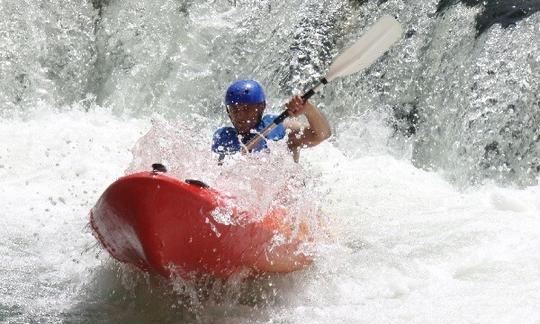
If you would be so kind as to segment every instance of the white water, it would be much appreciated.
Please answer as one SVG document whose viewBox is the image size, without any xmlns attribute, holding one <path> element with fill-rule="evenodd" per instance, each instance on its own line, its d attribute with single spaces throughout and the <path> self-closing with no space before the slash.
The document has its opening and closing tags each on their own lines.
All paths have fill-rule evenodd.
<svg viewBox="0 0 540 324">
<path fill-rule="evenodd" d="M 45 112 L 33 115 L 27 120 L 3 120 L 0 129 L 0 136 L 3 140 L 0 149 L 0 170 L 2 206 L 0 213 L 0 232 L 2 239 L 0 259 L 0 272 L 2 277 L 0 309 L 0 316 L 3 320 L 26 322 L 53 319 L 81 297 L 78 293 L 94 270 L 101 262 L 93 256 L 97 253 L 94 239 L 87 228 L 87 213 L 107 184 L 117 178 L 131 159 L 129 150 L 135 137 L 141 136 L 145 125 L 142 121 L 117 119 L 106 112 L 84 113 L 77 111 L 66 113 Z"/>
<path fill-rule="evenodd" d="M 459 109 L 469 104 L 445 99 L 444 79 L 460 77 L 452 68 L 473 69 L 444 55 L 446 46 L 474 60 L 489 61 L 495 71 L 513 81 L 523 75 L 526 85 L 501 89 L 505 79 L 490 87 L 490 76 L 474 94 L 477 102 L 507 91 L 521 92 L 526 111 L 534 122 L 538 59 L 535 54 L 538 13 L 509 31 L 494 28 L 476 42 L 471 27 L 476 10 L 458 7 L 442 18 L 427 18 L 434 10 L 435 2 L 408 4 L 391 0 L 378 7 L 373 0 L 354 13 L 345 2 L 335 1 L 324 11 L 317 2 L 292 1 L 288 3 L 263 2 L 233 9 L 226 1 L 197 5 L 190 2 L 153 1 L 132 6 L 113 1 L 104 11 L 101 30 L 93 34 L 88 23 L 96 14 L 87 3 L 53 2 L 43 8 L 28 3 L 29 18 L 22 14 L 24 2 L 11 2 L 13 20 L 3 19 L 2 30 L 20 32 L 0 49 L 3 56 L 17 59 L 0 67 L 11 78 L 1 79 L 2 98 L 0 136 L 0 322 L 141 323 L 328 323 L 536 323 L 540 321 L 540 186 L 500 186 L 488 178 L 482 185 L 468 186 L 452 180 L 475 172 L 478 152 L 456 157 L 436 145 L 461 140 L 455 145 L 482 152 L 482 145 L 473 146 L 458 130 L 441 139 L 436 127 L 467 124 Z M 266 83 L 271 103 L 282 101 L 297 83 L 308 84 L 305 75 L 328 63 L 324 51 L 335 52 L 381 12 L 399 13 L 401 21 L 420 35 L 402 44 L 382 63 L 376 64 L 367 74 L 334 83 L 317 102 L 328 112 L 336 134 L 333 140 L 301 154 L 303 172 L 316 178 L 313 196 L 329 221 L 328 230 L 334 238 L 318 242 L 313 267 L 287 276 L 260 278 L 252 282 L 166 282 L 120 265 L 101 250 L 88 228 L 88 212 L 104 189 L 131 165 L 149 166 L 142 150 L 131 151 L 137 141 L 151 129 L 150 116 L 160 119 L 180 115 L 190 130 L 178 137 L 180 144 L 189 140 L 185 134 L 198 134 L 191 149 L 189 174 L 223 189 L 226 183 L 217 174 L 205 175 L 192 158 L 209 147 L 211 131 L 227 120 L 219 104 L 226 83 L 235 78 L 255 73 Z M 438 110 L 416 140 L 397 135 L 389 124 L 391 105 L 411 101 L 410 84 L 423 96 L 418 105 Z M 333 21 L 314 38 L 333 35 L 330 48 L 308 53 L 317 62 L 302 70 L 299 55 L 290 53 L 289 46 L 308 47 L 314 41 L 296 27 L 319 30 L 308 23 L 319 19 Z M 410 160 L 419 150 L 442 162 L 434 164 L 430 172 L 416 168 Z M 505 46 L 510 38 L 518 49 L 516 56 L 497 61 L 490 53 Z M 417 69 L 425 80 L 436 74 L 441 80 L 428 86 L 441 91 L 422 92 L 423 83 L 415 79 Z M 518 139 L 534 147 L 535 128 L 526 126 Z M 489 121 L 502 128 L 508 122 L 501 113 Z M 166 164 L 174 169 L 187 161 L 179 158 Z M 493 129 L 483 128 L 477 133 L 480 140 Z M 537 183 L 536 175 L 515 183 Z M 286 171 L 296 167 L 289 162 L 282 163 Z M 498 100 L 503 107 L 508 103 L 502 94 Z M 464 93 L 469 86 L 452 85 Z M 526 151 L 532 162 L 537 151 Z M 250 186 L 230 189 L 245 192 Z M 512 59 L 515 70 L 505 68 Z M 190 15 L 173 14 L 185 9 Z M 311 10 L 300 10 L 306 3 Z M 286 41 L 293 35 L 293 46 Z M 35 19 L 41 14 L 49 20 Z"/>
<path fill-rule="evenodd" d="M 386 154 L 373 154 L 348 158 L 328 143 L 302 156 L 313 171 L 323 174 L 322 187 L 329 192 L 324 201 L 324 210 L 330 219 L 335 242 L 319 244 L 315 265 L 306 271 L 281 278 L 271 278 L 258 285 L 273 285 L 270 298 L 262 293 L 255 305 L 238 300 L 217 302 L 202 300 L 178 313 L 175 303 L 155 292 L 144 292 L 153 286 L 127 269 L 114 270 L 116 265 L 96 247 L 95 240 L 86 228 L 87 213 L 105 186 L 121 174 L 131 159 L 130 148 L 151 125 L 144 120 L 118 118 L 105 111 L 85 113 L 75 111 L 64 113 L 45 112 L 25 120 L 11 120 L 0 127 L 0 136 L 11 139 L 1 147 L 2 202 L 1 233 L 2 318 L 8 322 L 73 320 L 90 322 L 113 318 L 123 321 L 131 318 L 156 319 L 174 322 L 186 314 L 197 313 L 200 321 L 324 323 L 331 320 L 344 323 L 357 322 L 479 322 L 483 323 L 536 322 L 540 317 L 537 305 L 540 301 L 540 274 L 538 270 L 540 243 L 540 187 L 532 187 L 522 190 L 487 186 L 460 192 L 436 174 L 418 170 L 406 160 L 398 160 Z M 172 308 L 162 306 L 157 313 L 154 298 Z M 160 286 L 161 294 L 167 296 L 169 290 Z M 366 131 L 377 130 L 366 125 Z"/>
</svg>

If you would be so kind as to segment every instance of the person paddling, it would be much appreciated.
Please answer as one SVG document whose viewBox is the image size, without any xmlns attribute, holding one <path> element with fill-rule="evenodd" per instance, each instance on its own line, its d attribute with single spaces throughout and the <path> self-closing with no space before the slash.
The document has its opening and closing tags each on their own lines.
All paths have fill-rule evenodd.
<svg viewBox="0 0 540 324">
<path fill-rule="evenodd" d="M 277 115 L 263 114 L 266 107 L 266 100 L 263 88 L 256 80 L 239 80 L 232 83 L 226 91 L 225 100 L 226 110 L 234 127 L 220 127 L 214 134 L 213 139 L 212 150 L 220 155 L 220 161 L 227 155 L 238 153 L 251 140 L 260 132 L 273 122 Z M 324 114 L 314 105 L 307 100 L 303 100 L 300 96 L 294 96 L 286 105 L 289 117 L 305 116 L 309 124 L 303 126 L 299 121 L 288 119 L 278 125 L 251 149 L 251 152 L 258 152 L 268 149 L 266 140 L 278 141 L 284 138 L 293 156 L 294 161 L 298 162 L 301 148 L 316 146 L 331 136 L 330 126 Z"/>
</svg>

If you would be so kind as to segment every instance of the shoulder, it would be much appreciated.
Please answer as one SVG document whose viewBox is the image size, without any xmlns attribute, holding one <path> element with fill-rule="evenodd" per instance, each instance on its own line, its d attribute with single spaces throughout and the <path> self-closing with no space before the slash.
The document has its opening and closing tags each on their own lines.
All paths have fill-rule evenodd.
<svg viewBox="0 0 540 324">
<path fill-rule="evenodd" d="M 216 139 L 233 136 L 236 136 L 236 129 L 233 127 L 229 127 L 231 126 L 227 127 L 222 127 L 217 129 L 214 133 L 213 138 Z"/>
<path fill-rule="evenodd" d="M 265 127 L 272 123 L 274 120 L 274 119 L 278 117 L 278 115 L 272 114 L 265 114 L 262 119 L 262 123 Z"/>
<path fill-rule="evenodd" d="M 215 131 L 213 137 L 212 150 L 217 153 L 226 152 L 230 152 L 235 151 L 240 147 L 239 143 L 236 130 L 234 127 L 221 127 Z"/>
<path fill-rule="evenodd" d="M 267 138 L 273 140 L 279 140 L 285 137 L 285 131 L 286 131 L 285 127 L 283 123 L 279 123 L 267 136 Z M 273 114 L 270 114 L 263 116 L 262 123 L 264 128 L 271 124 L 278 116 L 278 115 Z"/>
</svg>

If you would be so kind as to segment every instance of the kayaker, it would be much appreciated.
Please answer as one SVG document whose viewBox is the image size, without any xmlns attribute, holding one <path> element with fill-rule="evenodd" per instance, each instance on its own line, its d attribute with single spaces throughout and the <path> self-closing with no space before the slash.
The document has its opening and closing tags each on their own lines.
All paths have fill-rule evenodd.
<svg viewBox="0 0 540 324">
<path fill-rule="evenodd" d="M 247 143 L 254 137 L 256 133 L 261 131 L 276 119 L 277 115 L 263 114 L 266 107 L 266 100 L 263 88 L 256 80 L 238 80 L 231 84 L 226 93 L 225 100 L 226 110 L 234 127 L 221 127 L 214 134 L 213 139 L 212 150 L 220 155 L 220 162 L 226 155 L 238 153 L 241 149 L 242 145 Z M 300 96 L 294 96 L 286 105 L 290 117 L 296 117 L 304 114 L 309 124 L 305 125 L 294 119 L 287 119 L 276 127 L 265 137 L 270 140 L 278 141 L 286 138 L 286 142 L 295 162 L 298 162 L 300 149 L 306 147 L 313 147 L 330 137 L 331 131 L 328 121 L 321 111 L 308 101 L 304 102 Z M 252 151 L 258 152 L 267 149 L 266 140 L 262 140 Z"/>
</svg>

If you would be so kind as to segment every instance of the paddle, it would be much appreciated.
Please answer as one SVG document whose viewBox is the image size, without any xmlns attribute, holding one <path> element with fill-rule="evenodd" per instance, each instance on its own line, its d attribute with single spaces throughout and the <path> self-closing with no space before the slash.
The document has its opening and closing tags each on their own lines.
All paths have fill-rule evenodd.
<svg viewBox="0 0 540 324">
<path fill-rule="evenodd" d="M 327 75 L 321 79 L 317 85 L 301 96 L 305 102 L 329 82 L 339 77 L 350 75 L 368 67 L 387 51 L 397 40 L 401 38 L 402 30 L 401 26 L 392 16 L 386 15 L 381 18 L 354 44 L 343 53 L 337 57 L 330 67 Z M 288 117 L 288 111 L 285 110 L 268 126 L 259 133 L 250 141 L 246 145 L 244 150 L 248 152 L 270 133 L 273 129 Z"/>
</svg>

